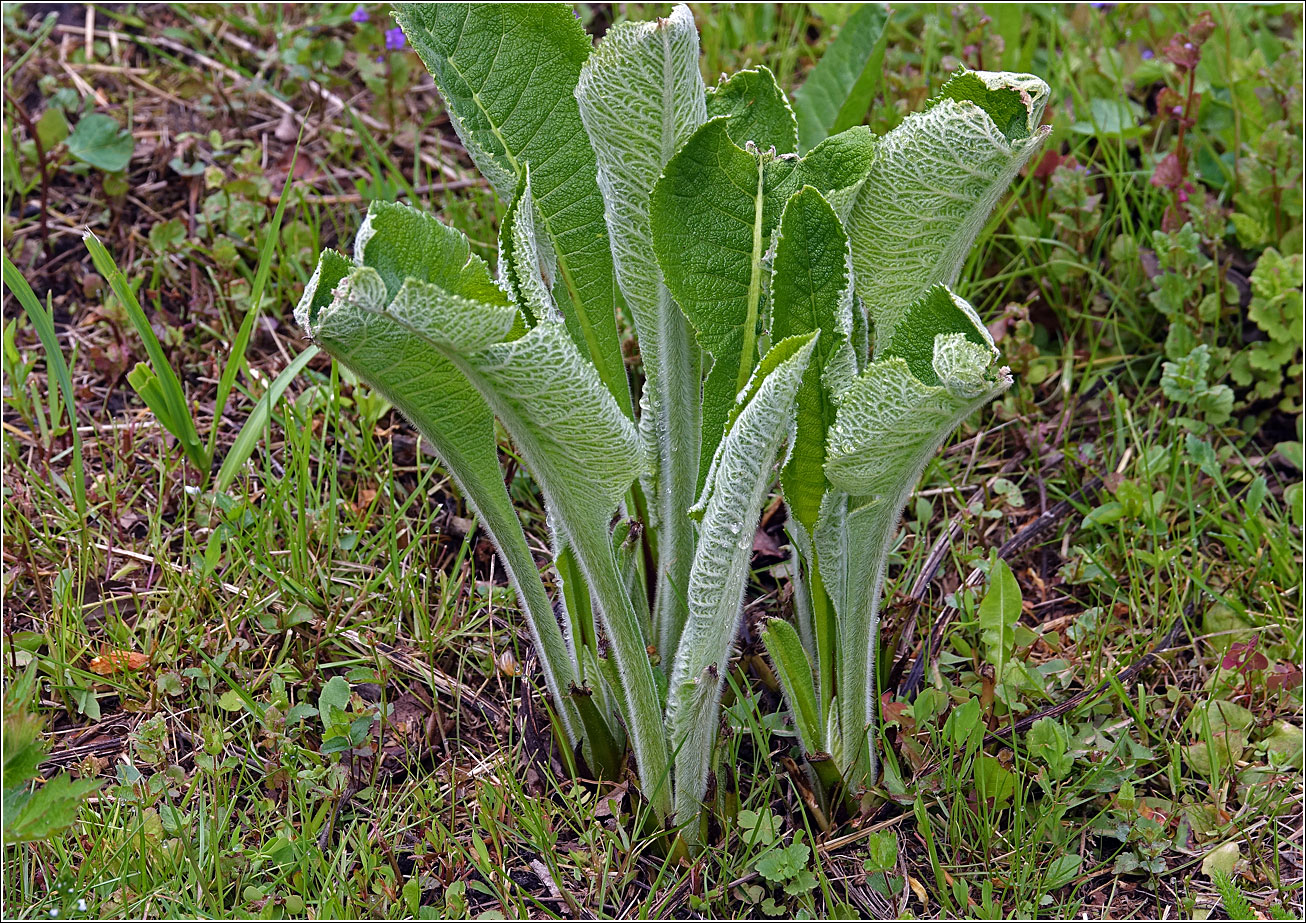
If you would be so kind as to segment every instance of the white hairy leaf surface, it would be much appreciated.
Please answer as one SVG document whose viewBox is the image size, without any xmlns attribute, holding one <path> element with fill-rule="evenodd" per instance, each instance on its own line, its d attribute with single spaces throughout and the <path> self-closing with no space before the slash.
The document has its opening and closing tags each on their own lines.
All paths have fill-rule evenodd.
<svg viewBox="0 0 1306 923">
<path fill-rule="evenodd" d="M 658 647 L 664 662 L 670 662 L 684 619 L 683 595 L 694 551 L 694 525 L 686 516 L 698 482 L 700 355 L 687 321 L 665 284 L 653 250 L 649 211 L 652 188 L 677 149 L 705 120 L 704 86 L 698 68 L 698 36 L 689 8 L 678 4 L 667 19 L 614 24 L 582 69 L 576 92 L 581 117 L 595 154 L 618 283 L 633 315 L 645 374 L 640 430 L 655 463 L 645 483 L 657 552 L 658 579 L 653 612 Z"/>
<path fill-rule="evenodd" d="M 793 717 L 804 752 L 808 754 L 827 752 L 824 727 L 808 654 L 801 641 L 797 630 L 788 622 L 781 619 L 770 619 L 760 635 L 773 664 L 788 706 Z"/>
<path fill-rule="evenodd" d="M 517 340 L 496 344 L 474 354 L 452 356 L 505 426 L 567 538 L 594 597 L 620 671 L 630 738 L 646 795 L 661 816 L 670 806 L 668 755 L 658 693 L 642 627 L 617 566 L 608 527 L 622 497 L 642 471 L 645 457 L 633 423 L 622 413 L 594 370 L 559 324 L 545 322 Z"/>
<path fill-rule="evenodd" d="M 528 167 L 520 190 L 501 223 L 499 242 L 499 274 L 501 282 L 531 325 L 542 319 L 557 320 L 561 318 L 551 295 L 557 275 L 556 257 L 550 240 L 539 228 Z"/>
<path fill-rule="evenodd" d="M 858 291 L 874 321 L 876 341 L 891 336 L 904 310 L 935 284 L 955 285 L 969 252 L 996 203 L 1051 130 L 1038 128 L 1049 91 L 1046 83 L 1030 75 L 966 71 L 951 80 L 926 111 L 911 115 L 881 139 L 877 155 L 848 217 Z"/>
<path fill-rule="evenodd" d="M 702 514 L 698 547 L 690 576 L 687 597 L 689 614 L 670 676 L 667 716 L 675 762 L 675 810 L 678 821 L 689 820 L 700 810 L 716 736 L 721 687 L 738 625 L 755 530 L 780 451 L 793 429 L 793 402 L 819 334 L 810 333 L 777 343 L 758 366 L 733 411 L 727 433 L 719 445 L 698 508 Z M 698 837 L 694 823 L 683 834 L 693 843 Z"/>
<path fill-rule="evenodd" d="M 641 778 L 648 787 L 670 778 L 659 698 L 641 627 L 619 573 L 607 527 L 623 495 L 643 468 L 643 454 L 635 429 L 560 323 L 544 321 L 519 338 L 506 340 L 516 311 L 511 306 L 483 304 L 448 292 L 434 284 L 408 279 L 390 302 L 380 274 L 362 266 L 335 286 L 335 300 L 317 312 L 313 333 L 326 347 L 375 386 L 394 380 L 395 404 L 416 421 L 433 417 L 429 407 L 442 407 L 449 396 L 467 417 L 441 416 L 432 440 L 453 473 L 463 466 L 461 457 L 444 449 L 468 424 L 489 435 L 489 452 L 494 450 L 491 410 L 503 424 L 544 495 L 552 520 L 564 534 L 594 595 L 621 672 L 626 714 Z M 671 800 L 665 783 L 648 793 L 660 816 L 668 813 Z M 360 368 L 361 352 L 387 359 L 385 366 Z M 422 369 L 450 370 L 438 378 L 424 377 Z M 561 635 L 550 611 L 549 625 Z M 574 660 L 567 663 L 575 682 Z"/>
</svg>

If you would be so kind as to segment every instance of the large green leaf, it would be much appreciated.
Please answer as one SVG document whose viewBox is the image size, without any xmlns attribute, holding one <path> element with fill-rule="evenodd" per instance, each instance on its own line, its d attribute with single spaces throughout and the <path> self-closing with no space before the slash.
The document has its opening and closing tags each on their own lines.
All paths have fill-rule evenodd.
<svg viewBox="0 0 1306 923">
<path fill-rule="evenodd" d="M 704 385 L 700 481 L 722 436 L 725 419 L 755 365 L 757 333 L 763 310 L 766 251 L 786 200 L 809 183 L 821 193 L 846 189 L 861 181 L 874 156 L 874 143 L 868 129 L 854 129 L 828 140 L 801 159 L 740 148 L 728 134 L 728 118 L 720 117 L 705 123 L 674 156 L 652 192 L 652 243 L 668 287 L 692 323 L 699 343 L 715 360 Z"/>
<path fill-rule="evenodd" d="M 904 312 L 915 332 L 910 337 L 902 330 L 840 396 L 835 422 L 828 432 L 826 475 L 832 487 L 823 502 L 813 539 L 822 577 L 839 618 L 838 700 L 844 756 L 860 778 L 873 780 L 874 768 L 867 737 L 875 706 L 874 668 L 879 601 L 888 553 L 902 508 L 928 463 L 957 425 L 1011 384 L 1008 370 L 993 367 L 998 354 L 988 333 L 965 301 L 940 286 Z M 956 317 L 972 318 L 970 330 L 955 330 Z M 930 384 L 912 372 L 928 362 Z M 952 313 L 940 305 L 941 298 L 952 302 Z M 932 331 L 922 325 L 938 323 Z"/>
<path fill-rule="evenodd" d="M 949 81 L 925 111 L 910 116 L 882 139 L 874 162 L 846 223 L 852 243 L 857 290 L 874 320 L 877 342 L 891 336 L 904 310 L 936 284 L 954 286 L 973 245 L 999 198 L 1051 130 L 1038 128 L 1049 91 L 1046 83 L 1030 75 L 965 71 Z"/>
<path fill-rule="evenodd" d="M 667 289 L 653 251 L 649 212 L 651 191 L 666 164 L 705 118 L 704 89 L 698 66 L 698 37 L 689 8 L 679 4 L 667 19 L 614 24 L 582 69 L 576 94 L 582 119 L 597 158 L 599 186 L 602 192 L 618 282 L 634 317 L 645 375 L 640 422 L 641 435 L 655 464 L 645 485 L 657 555 L 658 578 L 654 614 L 658 648 L 664 662 L 670 663 L 684 620 L 684 594 L 694 550 L 694 524 L 686 517 L 698 483 L 701 373 L 699 353 L 685 317 Z"/>
<path fill-rule="evenodd" d="M 835 396 L 823 380 L 829 366 L 838 356 L 836 366 L 828 370 L 836 382 L 835 392 L 841 390 L 858 371 L 850 343 L 855 309 L 848 240 L 832 208 L 815 188 L 807 185 L 786 203 L 777 233 L 770 291 L 772 300 L 771 336 L 776 340 L 817 330 L 822 332 L 798 393 L 796 434 L 793 449 L 781 476 L 786 500 L 792 515 L 810 531 L 815 528 L 821 500 L 827 488 L 824 471 L 826 430 L 835 420 Z"/>
<path fill-rule="evenodd" d="M 373 291 L 360 293 L 358 265 L 335 251 L 325 250 L 296 310 L 296 319 L 315 341 L 398 407 L 436 449 L 437 455 L 502 556 L 509 581 L 516 590 L 535 642 L 546 681 L 573 742 L 579 734 L 579 720 L 565 693 L 578 678 L 572 654 L 562 634 L 503 481 L 498 461 L 493 414 L 460 370 L 430 344 L 415 336 L 385 309 L 409 278 L 438 286 L 452 297 L 468 297 L 498 315 L 501 324 L 511 324 L 513 311 L 461 234 L 406 206 L 374 204 L 356 240 L 356 254 L 365 266 Z"/>
<path fill-rule="evenodd" d="M 506 201 L 513 197 L 529 163 L 535 208 L 556 254 L 558 278 L 554 293 L 574 338 L 585 349 L 624 412 L 634 418 L 615 320 L 621 298 L 615 279 L 593 151 L 584 132 L 574 94 L 581 68 L 591 52 L 591 41 L 569 7 L 555 4 L 409 4 L 398 4 L 395 17 L 433 77 L 448 106 L 451 121 L 472 158 Z"/>
<path fill-rule="evenodd" d="M 800 150 L 808 151 L 828 136 L 864 122 L 877 89 L 887 36 L 886 28 L 890 15 L 883 4 L 869 3 L 860 7 L 841 27 L 835 39 L 795 95 L 795 102 Z"/>
<path fill-rule="evenodd" d="M 716 736 L 721 689 L 725 678 L 730 648 L 737 630 L 756 526 L 770 485 L 776 457 L 792 429 L 793 402 L 819 334 L 810 333 L 778 342 L 761 362 L 732 411 L 727 434 L 718 447 L 696 511 L 701 514 L 700 537 L 687 592 L 689 615 L 671 671 L 667 716 L 675 756 L 676 822 L 682 824 L 697 816 L 703 799 Z M 689 823 L 682 835 L 692 844 L 698 840 L 697 823 Z"/>
</svg>

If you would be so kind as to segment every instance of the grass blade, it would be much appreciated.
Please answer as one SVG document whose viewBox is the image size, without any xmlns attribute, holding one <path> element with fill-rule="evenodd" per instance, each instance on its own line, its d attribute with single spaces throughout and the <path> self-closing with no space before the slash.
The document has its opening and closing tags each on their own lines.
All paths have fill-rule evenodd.
<svg viewBox="0 0 1306 923">
<path fill-rule="evenodd" d="M 19 300 L 37 332 L 46 354 L 47 366 L 54 374 L 64 397 L 73 443 L 72 488 L 78 514 L 85 526 L 87 501 L 81 439 L 77 429 L 74 395 L 69 368 L 58 343 L 51 312 L 47 308 L 43 308 L 29 284 L 5 253 L 3 259 L 3 283 Z"/>
<path fill-rule="evenodd" d="M 225 457 L 215 483 L 215 489 L 219 492 L 225 491 L 231 484 L 240 468 L 251 455 L 263 433 L 270 418 L 273 405 L 278 401 L 288 385 L 318 352 L 318 347 L 310 346 L 279 374 L 247 418 L 231 449 Z"/>
<path fill-rule="evenodd" d="M 125 308 L 144 344 L 155 376 L 150 384 L 156 404 L 161 398 L 167 409 L 167 417 L 159 416 L 155 405 L 151 404 L 164 427 L 181 442 L 184 451 L 206 480 L 209 475 L 211 459 L 201 443 L 179 379 L 167 360 L 162 348 L 125 276 L 103 245 L 92 232 L 87 231 L 82 238 L 98 272 L 108 281 L 111 288 Z"/>
<path fill-rule="evenodd" d="M 207 445 L 207 454 L 210 459 L 214 457 L 219 426 L 238 372 L 246 363 L 245 354 L 255 325 L 261 313 L 261 301 L 263 292 L 270 274 L 272 260 L 278 239 L 303 133 L 302 125 L 275 211 L 263 242 L 250 294 L 250 307 L 239 329 L 218 385 L 214 404 L 212 425 Z"/>
</svg>

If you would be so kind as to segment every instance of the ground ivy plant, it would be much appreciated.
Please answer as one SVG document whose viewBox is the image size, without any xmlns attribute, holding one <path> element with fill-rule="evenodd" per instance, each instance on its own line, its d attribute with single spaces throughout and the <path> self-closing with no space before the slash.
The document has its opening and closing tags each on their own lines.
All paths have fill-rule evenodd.
<svg viewBox="0 0 1306 923">
<path fill-rule="evenodd" d="M 693 14 L 680 5 L 666 19 L 615 24 L 595 47 L 569 8 L 535 4 L 399 5 L 397 21 L 435 79 L 463 145 L 509 207 L 500 228 L 497 279 L 460 233 L 406 205 L 373 203 L 348 255 L 325 251 L 295 313 L 310 337 L 400 409 L 425 437 L 498 550 L 537 649 L 561 735 L 594 774 L 616 779 L 630 751 L 652 813 L 692 851 L 704 842 L 704 804 L 717 753 L 720 699 L 741 614 L 755 528 L 778 471 L 796 560 L 794 620 L 771 620 L 763 635 L 813 774 L 825 796 L 863 791 L 876 780 L 873 737 L 877 606 L 900 509 L 933 455 L 959 424 L 1010 384 L 989 334 L 971 306 L 951 290 L 990 211 L 1045 135 L 1039 124 L 1049 88 L 1031 75 L 962 71 L 925 108 L 879 139 L 865 126 L 824 137 L 835 118 L 799 118 L 770 71 L 760 66 L 703 86 Z M 507 492 L 497 455 L 496 418 L 543 495 L 551 534 L 552 599 Z M 831 113 L 856 105 L 831 98 L 842 73 L 848 95 L 860 92 L 883 44 L 863 27 L 834 56 L 839 68 L 812 74 Z M 628 375 L 621 339 L 629 325 L 637 338 L 640 376 Z"/>
</svg>

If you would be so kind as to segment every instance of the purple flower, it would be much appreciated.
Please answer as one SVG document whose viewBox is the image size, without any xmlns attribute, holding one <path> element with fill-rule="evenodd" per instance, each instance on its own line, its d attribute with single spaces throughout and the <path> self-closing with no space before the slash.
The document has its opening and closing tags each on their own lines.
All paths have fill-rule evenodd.
<svg viewBox="0 0 1306 923">
<path fill-rule="evenodd" d="M 1144 49 L 1141 54 L 1142 60 L 1150 60 L 1154 59 L 1155 55 L 1152 49 Z"/>
<path fill-rule="evenodd" d="M 406 39 L 403 31 L 401 27 L 397 26 L 386 31 L 385 36 L 385 45 L 387 49 L 392 51 L 404 48 L 406 44 Z"/>
<path fill-rule="evenodd" d="M 369 15 L 367 11 L 363 6 L 359 6 L 351 15 L 351 20 L 359 25 L 369 21 Z"/>
</svg>

